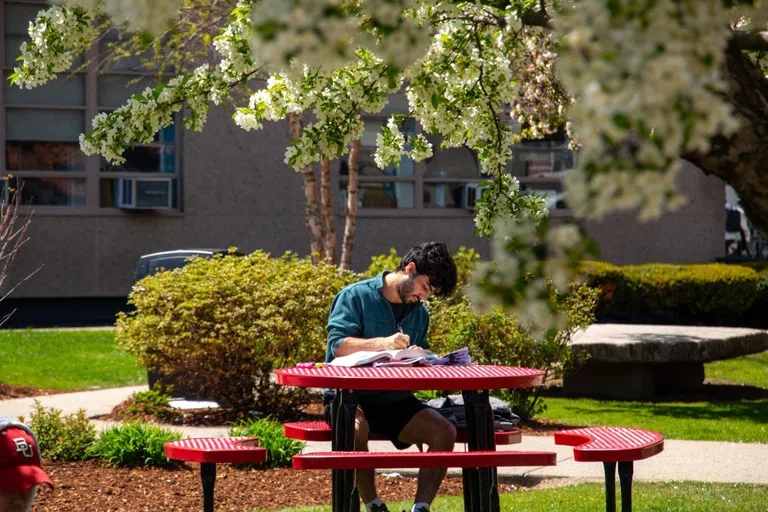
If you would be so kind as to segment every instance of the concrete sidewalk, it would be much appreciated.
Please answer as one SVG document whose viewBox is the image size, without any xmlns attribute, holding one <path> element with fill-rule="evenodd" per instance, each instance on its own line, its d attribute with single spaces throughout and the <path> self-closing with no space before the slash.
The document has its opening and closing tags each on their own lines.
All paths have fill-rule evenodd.
<svg viewBox="0 0 768 512">
<path fill-rule="evenodd" d="M 636 463 L 634 473 L 636 480 L 656 481 L 663 480 L 768 484 L 768 470 L 765 465 L 768 460 L 768 444 L 666 440 L 664 451 L 659 455 Z M 145 385 L 132 387 L 53 395 L 42 397 L 17 399 L 0 401 L 0 415 L 15 417 L 22 415 L 28 417 L 35 400 L 39 400 L 44 406 L 60 409 L 67 415 L 83 407 L 90 417 L 109 413 L 113 407 L 135 392 L 148 389 Z M 499 475 L 536 479 L 547 477 L 590 479 L 603 480 L 602 464 L 596 463 L 578 463 L 573 460 L 572 448 L 565 446 L 555 446 L 551 436 L 524 436 L 522 444 L 499 447 L 500 450 L 553 451 L 557 453 L 557 465 L 553 467 L 533 468 L 500 468 Z M 169 427 L 191 437 L 206 437 L 226 435 L 226 427 Z M 305 448 L 305 452 L 328 451 L 329 444 L 309 442 Z M 395 450 L 389 442 L 371 442 L 371 450 L 378 451 Z M 93 420 L 99 429 L 109 425 L 105 422 Z M 407 471 L 387 470 L 388 472 L 413 473 Z M 456 450 L 464 450 L 464 445 L 458 445 Z"/>
</svg>

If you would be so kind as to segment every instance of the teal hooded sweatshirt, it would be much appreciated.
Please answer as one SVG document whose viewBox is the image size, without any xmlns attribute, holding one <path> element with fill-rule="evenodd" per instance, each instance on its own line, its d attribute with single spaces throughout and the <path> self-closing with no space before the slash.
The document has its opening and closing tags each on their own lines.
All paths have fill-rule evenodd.
<svg viewBox="0 0 768 512">
<path fill-rule="evenodd" d="M 384 275 L 388 272 L 383 272 L 375 277 L 347 286 L 336 295 L 332 304 L 327 327 L 327 339 L 326 364 L 333 361 L 335 352 L 345 338 L 350 337 L 366 339 L 389 336 L 397 332 L 399 326 L 405 334 L 410 335 L 410 343 L 429 350 L 426 338 L 429 326 L 429 315 L 424 305 L 420 303 L 409 309 L 398 326 L 389 302 L 382 295 Z M 360 392 L 360 402 L 386 405 L 406 398 L 412 393 L 408 391 L 392 391 L 380 392 Z"/>
</svg>

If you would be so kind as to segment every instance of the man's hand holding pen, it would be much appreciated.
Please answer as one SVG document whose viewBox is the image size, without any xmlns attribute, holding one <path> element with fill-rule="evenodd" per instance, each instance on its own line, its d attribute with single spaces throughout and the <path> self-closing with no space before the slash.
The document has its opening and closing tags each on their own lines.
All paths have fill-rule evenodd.
<svg viewBox="0 0 768 512">
<path fill-rule="evenodd" d="M 410 336 L 401 332 L 398 332 L 384 339 L 386 343 L 386 347 L 385 350 L 393 350 L 406 349 L 410 344 Z"/>
</svg>

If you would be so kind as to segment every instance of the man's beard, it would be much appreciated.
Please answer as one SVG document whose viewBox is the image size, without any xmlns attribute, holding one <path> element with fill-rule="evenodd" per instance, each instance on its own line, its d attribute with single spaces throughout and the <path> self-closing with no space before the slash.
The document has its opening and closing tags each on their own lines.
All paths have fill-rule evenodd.
<svg viewBox="0 0 768 512">
<path fill-rule="evenodd" d="M 411 276 L 408 277 L 397 284 L 397 291 L 399 296 L 403 303 L 409 304 L 408 297 L 416 297 L 416 303 L 420 300 L 412 293 L 415 287 L 415 283 Z"/>
</svg>

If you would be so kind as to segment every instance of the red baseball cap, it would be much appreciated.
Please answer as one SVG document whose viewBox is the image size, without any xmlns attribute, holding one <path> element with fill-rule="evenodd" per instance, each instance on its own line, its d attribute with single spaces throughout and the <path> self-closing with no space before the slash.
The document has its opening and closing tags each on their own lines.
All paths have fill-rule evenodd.
<svg viewBox="0 0 768 512">
<path fill-rule="evenodd" d="M 10 493 L 16 493 L 23 492 L 36 485 L 45 484 L 53 487 L 51 479 L 41 468 L 39 447 L 32 433 L 22 425 L 13 424 L 0 431 L 0 489 Z"/>
</svg>

